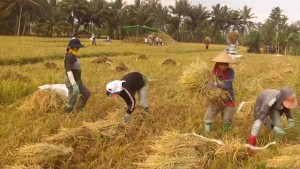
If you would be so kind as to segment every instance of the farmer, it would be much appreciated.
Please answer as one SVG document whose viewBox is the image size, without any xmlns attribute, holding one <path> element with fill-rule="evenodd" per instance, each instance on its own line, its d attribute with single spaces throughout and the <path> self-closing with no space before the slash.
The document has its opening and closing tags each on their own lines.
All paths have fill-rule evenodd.
<svg viewBox="0 0 300 169">
<path fill-rule="evenodd" d="M 238 35 L 233 35 L 229 38 L 231 39 L 228 39 L 229 46 L 228 49 L 228 53 L 232 55 L 236 55 L 237 53 L 237 47 L 239 44 L 238 39 Z"/>
<path fill-rule="evenodd" d="M 130 120 L 131 114 L 134 110 L 136 101 L 135 100 L 135 93 L 138 92 L 139 96 L 139 100 L 141 105 L 144 109 L 145 112 L 148 112 L 147 93 L 147 85 L 148 81 L 147 77 L 142 74 L 138 72 L 131 72 L 127 74 L 120 80 L 116 80 L 109 82 L 106 86 L 106 94 L 108 97 L 117 98 L 117 96 L 121 96 L 125 101 L 127 106 L 126 114 L 123 119 L 126 123 Z"/>
<path fill-rule="evenodd" d="M 91 38 L 92 42 L 92 46 L 94 46 L 95 45 L 96 47 L 96 37 L 93 33 Z"/>
<path fill-rule="evenodd" d="M 209 37 L 205 37 L 204 44 L 205 42 L 205 48 L 208 49 L 209 47 L 210 42 L 211 44 L 211 39 Z"/>
<path fill-rule="evenodd" d="M 223 131 L 226 132 L 228 131 L 232 122 L 232 118 L 235 110 L 234 89 L 233 91 L 234 70 L 233 69 L 229 67 L 229 63 L 234 63 L 234 61 L 229 55 L 225 53 L 221 53 L 211 61 L 216 62 L 212 72 L 218 79 L 221 83 L 211 82 L 206 85 L 206 89 L 219 88 L 229 92 L 230 96 L 230 97 L 225 100 L 224 99 L 223 105 L 219 105 L 215 103 L 211 103 L 208 107 L 204 117 L 205 132 L 206 134 L 210 133 L 212 128 L 212 124 L 214 120 L 220 111 L 223 119 Z"/>
<path fill-rule="evenodd" d="M 269 130 L 273 129 L 276 135 L 285 135 L 285 130 L 293 128 L 295 124 L 291 114 L 291 110 L 297 107 L 296 95 L 294 91 L 284 86 L 281 90 L 269 89 L 264 90 L 257 96 L 256 101 L 254 107 L 254 124 L 253 124 L 249 141 L 249 144 L 255 146 L 256 144 L 258 134 L 262 124 L 264 124 Z M 284 130 L 280 127 L 282 126 L 281 121 L 281 117 L 284 113 L 288 121 L 288 123 Z"/>
<path fill-rule="evenodd" d="M 76 39 L 72 39 L 69 43 L 69 50 L 67 54 L 66 52 L 64 63 L 65 68 L 66 72 L 65 81 L 66 86 L 68 89 L 68 102 L 64 109 L 68 113 L 72 111 L 77 99 L 77 95 L 82 94 L 81 95 L 78 102 L 76 106 L 76 111 L 78 112 L 82 111 L 86 104 L 86 103 L 90 96 L 90 92 L 84 84 L 81 78 L 81 68 L 79 60 L 77 57 L 79 49 L 82 47 L 84 47 L 81 43 L 79 39 L 75 38 Z"/>
</svg>

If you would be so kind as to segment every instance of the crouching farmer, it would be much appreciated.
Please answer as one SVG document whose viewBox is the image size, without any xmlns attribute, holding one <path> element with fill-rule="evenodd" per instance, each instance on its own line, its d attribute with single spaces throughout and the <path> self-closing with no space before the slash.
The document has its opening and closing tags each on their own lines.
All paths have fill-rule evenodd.
<svg viewBox="0 0 300 169">
<path fill-rule="evenodd" d="M 132 72 L 127 74 L 120 80 L 116 80 L 109 82 L 106 86 L 106 94 L 108 97 L 117 98 L 117 96 L 121 96 L 124 100 L 126 103 L 127 107 L 126 114 L 124 117 L 124 121 L 127 122 L 130 120 L 131 114 L 134 110 L 136 102 L 135 99 L 135 93 L 138 92 L 139 96 L 139 100 L 141 105 L 144 109 L 145 112 L 148 112 L 147 93 L 147 87 L 148 79 L 142 74 L 138 72 Z"/>
<path fill-rule="evenodd" d="M 263 91 L 257 96 L 256 101 L 254 107 L 254 123 L 251 130 L 251 134 L 249 140 L 249 144 L 254 146 L 256 145 L 257 137 L 261 127 L 261 124 L 264 124 L 269 130 L 273 129 L 276 135 L 284 135 L 286 130 L 294 127 L 294 121 L 292 117 L 291 110 L 292 109 L 296 108 L 298 104 L 297 105 L 296 95 L 294 91 L 286 87 L 285 87 L 280 90 L 271 89 L 267 89 Z M 284 113 L 288 121 L 286 128 L 282 129 L 281 117 Z M 248 151 L 249 155 L 253 153 L 252 151 Z"/>
</svg>

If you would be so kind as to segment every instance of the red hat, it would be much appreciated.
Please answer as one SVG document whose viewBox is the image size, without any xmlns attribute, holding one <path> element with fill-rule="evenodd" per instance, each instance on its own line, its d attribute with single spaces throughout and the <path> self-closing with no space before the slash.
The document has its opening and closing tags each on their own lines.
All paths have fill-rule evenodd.
<svg viewBox="0 0 300 169">
<path fill-rule="evenodd" d="M 295 109 L 293 108 L 297 107 L 298 104 L 296 98 L 296 94 L 294 94 L 290 95 L 290 96 L 286 98 L 287 99 L 282 102 L 285 107 L 289 109 Z"/>
</svg>

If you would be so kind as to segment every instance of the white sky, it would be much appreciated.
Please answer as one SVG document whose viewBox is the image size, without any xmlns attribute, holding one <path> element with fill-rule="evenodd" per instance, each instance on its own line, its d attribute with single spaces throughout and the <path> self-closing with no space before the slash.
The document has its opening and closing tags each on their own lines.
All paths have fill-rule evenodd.
<svg viewBox="0 0 300 169">
<path fill-rule="evenodd" d="M 279 6 L 281 10 L 283 10 L 282 14 L 288 17 L 288 22 L 289 24 L 297 21 L 300 20 L 300 0 L 188 0 L 190 1 L 192 5 L 196 5 L 201 4 L 207 8 L 210 12 L 212 10 L 212 6 L 218 4 L 220 2 L 221 6 L 226 5 L 232 9 L 236 10 L 241 9 L 242 9 L 246 4 L 248 8 L 252 8 L 252 12 L 257 18 L 252 20 L 255 22 L 264 22 L 269 16 L 273 8 L 274 8 Z M 173 5 L 174 7 L 175 1 L 175 0 L 161 0 L 161 2 L 164 6 Z M 134 0 L 123 0 L 126 1 L 128 5 L 134 3 Z"/>
</svg>

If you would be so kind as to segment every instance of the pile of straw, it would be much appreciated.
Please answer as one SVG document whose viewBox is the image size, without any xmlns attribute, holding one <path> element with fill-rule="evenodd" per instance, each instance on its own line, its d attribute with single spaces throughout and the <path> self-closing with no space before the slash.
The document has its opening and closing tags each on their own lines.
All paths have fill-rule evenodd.
<svg viewBox="0 0 300 169">
<path fill-rule="evenodd" d="M 227 160 L 237 164 L 240 166 L 243 164 L 243 160 L 247 158 L 248 158 L 247 148 L 244 146 L 245 145 L 240 143 L 243 141 L 235 139 L 237 140 L 233 140 L 230 142 L 228 142 L 222 146 L 221 146 L 217 148 L 215 153 L 216 159 L 217 162 L 219 158 L 227 159 Z"/>
<path fill-rule="evenodd" d="M 58 70 L 58 68 L 57 64 L 56 64 L 53 62 L 48 62 L 44 64 L 45 67 L 51 69 Z"/>
<path fill-rule="evenodd" d="M 26 112 L 35 112 L 40 113 L 53 112 L 58 110 L 62 108 L 66 101 L 65 96 L 62 95 L 57 93 L 57 92 L 50 90 L 38 90 L 28 97 L 18 109 L 19 111 Z"/>
<path fill-rule="evenodd" d="M 100 57 L 102 58 L 98 58 L 92 61 L 92 63 L 98 63 L 96 64 L 102 63 L 106 63 L 111 65 L 112 63 L 112 61 L 105 57 Z"/>
<path fill-rule="evenodd" d="M 266 161 L 267 163 L 266 167 L 270 169 L 281 168 L 297 169 L 300 168 L 300 145 L 285 145 L 285 147 L 279 149 L 279 152 L 280 156 L 276 156 L 275 158 L 269 159 Z"/>
<path fill-rule="evenodd" d="M 212 73 L 205 62 L 201 62 L 197 61 L 193 63 L 190 63 L 188 67 L 184 70 L 183 74 L 180 79 L 180 84 L 189 92 L 195 95 L 200 97 L 204 96 L 207 100 L 209 102 L 211 102 L 217 104 L 223 104 L 223 100 L 224 100 L 229 97 L 230 97 L 228 92 L 224 90 L 218 88 L 214 88 L 210 90 L 207 90 L 205 86 L 210 82 L 216 82 L 220 83 L 218 80 Z"/>
<path fill-rule="evenodd" d="M 162 64 L 164 67 L 165 65 L 176 66 L 177 65 L 176 61 L 172 59 L 166 59 Z"/>
<path fill-rule="evenodd" d="M 137 60 L 147 60 L 148 58 L 147 59 L 146 55 L 142 54 L 138 56 Z"/>
<path fill-rule="evenodd" d="M 114 138 L 114 137 L 116 133 L 116 127 L 120 124 L 114 121 L 100 120 L 93 123 L 84 123 L 82 126 L 75 128 L 70 129 L 62 128 L 60 132 L 52 136 L 45 138 L 45 141 L 50 142 L 71 143 L 77 140 L 84 139 L 91 139 L 96 138 L 100 136 L 104 138 L 108 138 L 109 139 Z"/>
<path fill-rule="evenodd" d="M 14 81 L 19 80 L 23 82 L 29 82 L 32 80 L 26 76 L 23 75 L 18 73 L 18 72 L 10 70 L 8 71 L 3 74 L 2 74 L 0 79 L 3 80 L 9 80 Z"/>
<path fill-rule="evenodd" d="M 154 140 L 153 144 L 150 148 L 152 149 L 152 153 L 148 156 L 145 162 L 137 163 L 136 162 L 137 168 L 145 169 L 162 168 L 178 168 L 182 169 L 199 168 L 206 168 L 209 162 L 212 160 L 213 156 L 210 155 L 214 153 L 214 151 L 217 145 L 214 143 L 204 141 L 195 137 L 187 136 L 180 134 L 176 131 L 169 132 L 165 132 L 158 140 Z"/>
<path fill-rule="evenodd" d="M 20 165 L 15 165 L 11 166 L 5 166 L 4 169 L 43 169 L 41 166 L 35 165 L 28 166 Z"/>
<path fill-rule="evenodd" d="M 239 33 L 237 32 L 229 32 L 228 37 L 229 42 L 234 43 L 236 43 L 239 39 Z"/>
<path fill-rule="evenodd" d="M 73 149 L 71 148 L 66 147 L 63 145 L 56 145 L 44 143 L 37 143 L 39 144 L 30 145 L 26 145 L 18 149 L 18 154 L 17 159 L 18 163 L 25 164 L 23 163 L 34 165 L 48 166 L 52 164 L 56 164 L 64 162 L 67 159 L 73 154 Z"/>
<path fill-rule="evenodd" d="M 117 70 L 119 72 L 128 70 L 128 67 L 123 63 L 121 63 L 117 66 L 116 66 L 115 70 Z"/>
</svg>

